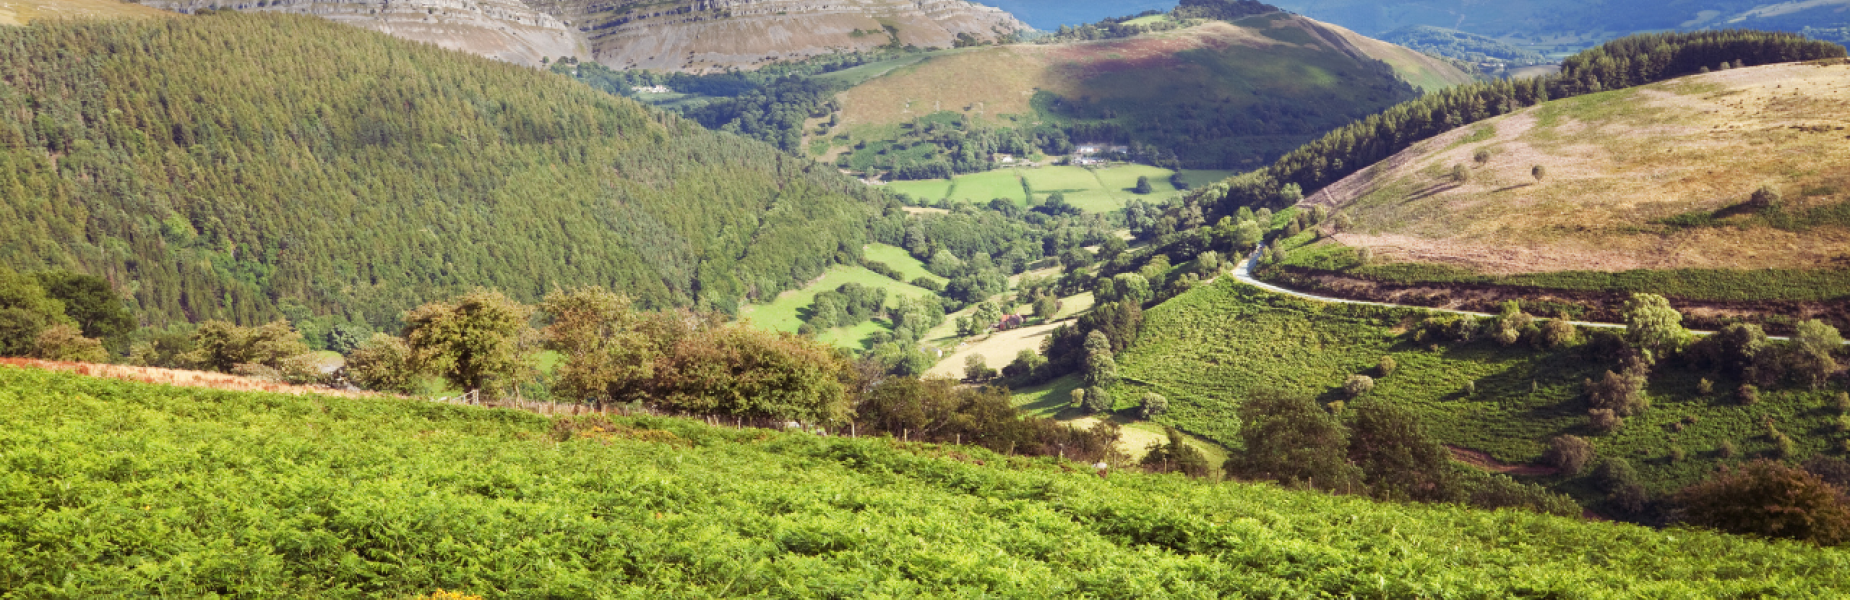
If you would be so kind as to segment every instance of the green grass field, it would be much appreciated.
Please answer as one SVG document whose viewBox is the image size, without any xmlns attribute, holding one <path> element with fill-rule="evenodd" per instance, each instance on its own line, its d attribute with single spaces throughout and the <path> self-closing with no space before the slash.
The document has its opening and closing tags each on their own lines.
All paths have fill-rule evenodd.
<svg viewBox="0 0 1850 600">
<path fill-rule="evenodd" d="M 864 255 L 866 259 L 886 264 L 901 273 L 908 283 L 921 277 L 940 282 L 948 281 L 944 278 L 928 271 L 923 263 L 902 248 L 878 243 L 874 243 L 864 246 Z"/>
<path fill-rule="evenodd" d="M 1845 435 L 1832 429 L 1837 413 L 1824 408 L 1834 389 L 1763 391 L 1759 405 L 1741 406 L 1729 397 L 1740 382 L 1670 366 L 1659 369 L 1648 389 L 1653 407 L 1612 434 L 1600 435 L 1588 429 L 1581 382 L 1610 368 L 1579 348 L 1543 352 L 1521 344 L 1504 349 L 1489 340 L 1430 349 L 1412 343 L 1403 328 L 1424 311 L 1315 303 L 1277 296 L 1226 278 L 1148 310 L 1140 344 L 1117 357 L 1123 383 L 1113 390 L 1115 397 L 1128 398 L 1147 388 L 1168 397 L 1172 411 L 1158 420 L 1221 443 L 1238 446 L 1240 400 L 1261 392 L 1304 393 L 1325 402 L 1345 399 L 1339 387 L 1351 374 L 1371 374 L 1382 356 L 1393 356 L 1400 368 L 1391 376 L 1379 378 L 1370 399 L 1407 405 L 1421 415 L 1428 429 L 1446 444 L 1485 451 L 1505 463 L 1529 463 L 1539 459 L 1547 439 L 1566 433 L 1590 438 L 1602 456 L 1628 458 L 1653 492 L 1666 492 L 1697 481 L 1725 461 L 1714 452 L 1723 440 L 1740 449 L 1738 460 L 1767 455 L 1775 449 L 1761 422 L 1769 417 L 1797 441 L 1802 455 L 1836 451 Z M 1704 376 L 1715 377 L 1714 394 L 1698 394 L 1698 382 Z M 1677 463 L 1666 458 L 1674 446 L 1686 450 L 1688 458 Z M 1551 480 L 1571 492 L 1576 481 Z"/>
<path fill-rule="evenodd" d="M 1121 472 L 1105 477 L 1049 459 L 1002 457 L 980 449 L 712 427 L 690 419 L 632 418 L 572 422 L 517 412 L 394 399 L 246 394 L 160 386 L 0 367 L 0 555 L 0 588 L 17 597 L 103 597 L 108 596 L 406 598 L 442 589 L 487 597 L 1484 597 L 1745 597 L 1850 595 L 1850 554 L 1791 543 L 1765 542 L 1699 531 L 1664 531 L 1530 514 L 1411 505 Z"/>
<path fill-rule="evenodd" d="M 946 197 L 953 201 L 970 202 L 982 204 L 987 203 L 994 199 L 1001 198 L 1020 204 L 1026 204 L 1026 192 L 1022 186 L 1019 171 L 1012 169 L 1004 169 L 959 176 L 953 179 L 953 184 Z"/>
<path fill-rule="evenodd" d="M 893 280 L 860 266 L 838 266 L 833 267 L 815 282 L 800 289 L 784 293 L 770 303 L 752 306 L 742 312 L 741 317 L 756 326 L 776 331 L 795 332 L 802 326 L 801 310 L 810 307 L 818 293 L 835 289 L 847 283 L 857 283 L 868 286 L 886 288 L 890 298 L 896 296 L 920 298 L 932 295 L 930 291 Z M 868 323 L 856 327 L 834 330 L 823 336 L 825 340 L 842 347 L 859 347 L 865 336 L 875 331 Z M 850 337 L 857 334 L 862 337 Z"/>
<path fill-rule="evenodd" d="M 959 176 L 952 180 L 931 180 L 890 182 L 887 188 L 928 202 L 947 198 L 956 201 L 985 203 L 995 198 L 1006 198 L 1017 203 L 1025 203 L 1026 195 L 1019 180 L 1025 179 L 1039 201 L 1054 193 L 1062 193 L 1069 203 L 1089 212 L 1108 212 L 1118 210 L 1135 197 L 1157 204 L 1178 192 L 1169 182 L 1173 171 L 1149 166 L 1132 164 L 1096 169 L 1074 166 L 1056 166 L 999 170 Z M 1232 175 L 1232 171 L 1182 170 L 1184 181 L 1195 187 L 1210 185 Z M 1139 176 L 1149 176 L 1153 192 L 1145 196 L 1131 193 Z"/>
</svg>

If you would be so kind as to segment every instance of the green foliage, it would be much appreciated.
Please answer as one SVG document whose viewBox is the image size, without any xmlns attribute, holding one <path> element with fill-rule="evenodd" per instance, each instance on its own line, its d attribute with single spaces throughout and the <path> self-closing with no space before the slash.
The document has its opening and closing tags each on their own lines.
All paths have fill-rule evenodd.
<svg viewBox="0 0 1850 600">
<path fill-rule="evenodd" d="M 48 327 L 67 320 L 63 303 L 49 296 L 34 277 L 16 273 L 0 264 L 0 356 L 23 356 L 34 352 L 40 334 Z"/>
<path fill-rule="evenodd" d="M 1380 378 L 1364 402 L 1390 402 L 1416 412 L 1425 430 L 1443 444 L 1481 451 L 1508 465 L 1541 462 L 1553 438 L 1569 434 L 1594 440 L 1601 456 L 1658 456 L 1675 444 L 1692 450 L 1690 459 L 1679 463 L 1652 461 L 1634 463 L 1651 494 L 1665 494 L 1705 478 L 1723 458 L 1709 451 L 1730 440 L 1742 456 L 1776 452 L 1775 441 L 1758 434 L 1762 417 L 1771 415 L 1786 425 L 1798 460 L 1839 449 L 1840 436 L 1830 433 L 1836 413 L 1826 410 L 1837 392 L 1778 387 L 1761 390 L 1759 403 L 1750 407 L 1698 393 L 1699 380 L 1715 374 L 1679 360 L 1659 365 L 1642 392 L 1650 398 L 1650 411 L 1627 419 L 1624 427 L 1596 438 L 1589 427 L 1585 380 L 1624 369 L 1592 342 L 1558 349 L 1420 336 L 1426 311 L 1306 302 L 1271 294 L 1224 279 L 1145 311 L 1140 342 L 1116 355 L 1121 383 L 1112 391 L 1121 394 L 1159 393 L 1169 400 L 1170 410 L 1154 420 L 1235 449 L 1241 446 L 1241 404 L 1255 395 L 1279 392 L 1310 396 L 1322 404 L 1344 399 L 1340 388 L 1349 375 L 1376 369 L 1382 356 L 1391 356 L 1399 366 L 1392 377 Z M 1541 481 L 1591 504 L 1594 496 L 1571 482 L 1552 478 Z M 1715 388 L 1731 392 L 1738 383 L 1730 381 Z"/>
<path fill-rule="evenodd" d="M 1212 472 L 1212 466 L 1202 452 L 1187 443 L 1181 432 L 1172 427 L 1164 427 L 1164 440 L 1151 445 L 1139 464 L 1145 471 L 1157 473 L 1181 473 L 1191 477 L 1202 478 L 1208 477 Z"/>
<path fill-rule="evenodd" d="M 365 389 L 388 393 L 409 394 L 416 390 L 420 373 L 413 367 L 411 350 L 402 338 L 383 333 L 375 333 L 369 340 L 362 344 L 346 357 L 345 374 L 357 385 Z"/>
<path fill-rule="evenodd" d="M 1415 25 L 1394 30 L 1380 36 L 1382 40 L 1423 52 L 1471 63 L 1493 63 L 1508 67 L 1548 64 L 1548 59 L 1536 52 L 1515 46 L 1487 37 L 1452 29 L 1422 25 Z"/>
<path fill-rule="evenodd" d="M 1699 531 L 1663 531 L 1514 512 L 1487 513 L 1450 506 L 1409 506 L 1133 473 L 1070 472 L 1049 461 L 1006 457 L 978 449 L 907 446 L 883 439 L 724 429 L 676 419 L 562 419 L 403 400 L 224 393 L 0 368 L 0 485 L 6 494 L 0 542 L 10 550 L 0 586 L 26 597 L 134 595 L 220 596 L 411 597 L 440 588 L 485 596 L 733 596 L 862 595 L 874 590 L 909 596 L 967 596 L 974 585 L 999 596 L 1167 595 L 1222 596 L 1263 593 L 1311 596 L 1458 594 L 1490 598 L 1530 594 L 1698 597 L 1849 593 L 1841 553 Z M 1592 548 L 1603 568 L 1585 568 Z"/>
<path fill-rule="evenodd" d="M 415 309 L 406 316 L 405 338 L 416 370 L 438 374 L 465 392 L 487 391 L 497 393 L 509 383 L 527 363 L 519 345 L 520 334 L 527 326 L 532 310 L 499 292 L 479 290 L 450 301 L 433 302 Z"/>
<path fill-rule="evenodd" d="M 1005 389 L 990 387 L 976 388 L 962 387 L 944 379 L 888 378 L 875 385 L 859 401 L 855 409 L 854 422 L 861 436 L 883 434 L 893 438 L 916 442 L 960 443 L 1001 453 L 1037 456 L 1054 456 L 1086 462 L 1112 460 L 1119 434 L 1117 425 L 1107 420 L 1085 430 L 1040 417 L 1022 416 L 1011 404 L 1012 398 Z"/>
<path fill-rule="evenodd" d="M 1557 436 L 1550 441 L 1549 449 L 1544 458 L 1548 463 L 1558 468 L 1563 476 L 1572 477 L 1579 475 L 1596 457 L 1596 452 L 1592 444 L 1583 438 L 1571 435 Z"/>
<path fill-rule="evenodd" d="M 1288 487 L 1314 489 L 1340 493 L 1354 493 L 1363 490 L 1363 472 L 1347 460 L 1347 432 L 1338 420 L 1307 397 L 1272 394 L 1248 398 L 1243 405 L 1241 415 L 1246 424 L 1241 431 L 1241 451 L 1232 455 L 1222 469 L 1230 476 L 1245 479 L 1275 481 Z"/>
<path fill-rule="evenodd" d="M 730 310 L 748 296 L 768 297 L 817 275 L 863 244 L 876 193 L 850 179 L 754 141 L 723 135 L 552 75 L 310 17 L 264 13 L 138 22 L 67 22 L 0 30 L 0 54 L 16 75 L 0 101 L 0 205 L 42 226 L 0 228 L 7 263 L 106 274 L 131 295 L 139 316 L 152 326 L 214 319 L 249 325 L 275 320 L 285 299 L 321 316 L 393 330 L 403 310 L 485 285 L 531 302 L 551 286 L 596 283 L 621 288 L 648 306 L 701 305 Z"/>
<path fill-rule="evenodd" d="M 76 323 L 83 337 L 101 340 L 113 347 L 127 349 L 130 334 L 137 328 L 137 321 L 127 305 L 105 278 L 65 271 L 42 271 L 33 274 L 45 291 L 47 296 L 63 303 L 65 314 Z"/>
<path fill-rule="evenodd" d="M 1168 409 L 1168 402 L 1166 398 L 1159 394 L 1153 393 L 1145 393 L 1142 397 L 1139 407 L 1139 412 L 1140 418 L 1149 419 L 1164 414 Z"/>
<path fill-rule="evenodd" d="M 1646 360 L 1667 357 L 1680 351 L 1690 343 L 1691 335 L 1682 325 L 1682 316 L 1663 296 L 1636 292 L 1626 303 L 1623 314 L 1626 325 L 1626 340 L 1634 347 L 1647 352 Z"/>
<path fill-rule="evenodd" d="M 101 341 L 84 337 L 81 331 L 70 325 L 58 324 L 44 329 L 36 339 L 33 356 L 44 360 L 97 363 L 108 363 L 109 355 Z"/>
<path fill-rule="evenodd" d="M 223 321 L 209 321 L 196 328 L 192 341 L 193 350 L 180 358 L 182 363 L 204 369 L 230 374 L 240 365 L 258 365 L 281 371 L 285 360 L 308 353 L 309 349 L 299 333 L 283 321 L 276 321 L 257 327 L 242 327 Z"/>
</svg>

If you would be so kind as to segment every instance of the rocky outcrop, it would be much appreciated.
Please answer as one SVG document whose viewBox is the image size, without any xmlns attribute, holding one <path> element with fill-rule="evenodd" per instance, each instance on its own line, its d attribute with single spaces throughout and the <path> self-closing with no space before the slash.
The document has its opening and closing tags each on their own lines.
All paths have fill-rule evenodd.
<svg viewBox="0 0 1850 600">
<path fill-rule="evenodd" d="M 767 64 L 841 51 L 867 50 L 892 43 L 922 47 L 952 47 L 961 34 L 981 40 L 995 40 L 1027 27 L 1007 12 L 961 0 L 529 0 L 139 0 L 143 4 L 183 12 L 215 7 L 249 11 L 279 11 L 314 15 L 407 38 L 521 64 L 536 65 L 544 58 L 567 56 L 600 62 L 610 67 L 702 72 L 735 68 L 751 70 Z"/>
<path fill-rule="evenodd" d="M 215 7 L 251 12 L 272 11 L 314 15 L 338 22 L 380 31 L 391 35 L 524 65 L 538 65 L 543 58 L 589 57 L 582 35 L 557 16 L 540 11 L 520 0 L 136 0 L 143 4 L 180 12 L 190 12 Z"/>
</svg>

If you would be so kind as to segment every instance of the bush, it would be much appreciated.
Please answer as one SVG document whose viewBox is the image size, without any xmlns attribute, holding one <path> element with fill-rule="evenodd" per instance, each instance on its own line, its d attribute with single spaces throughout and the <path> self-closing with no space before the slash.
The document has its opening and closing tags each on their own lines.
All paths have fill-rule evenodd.
<svg viewBox="0 0 1850 600">
<path fill-rule="evenodd" d="M 1140 464 L 1146 471 L 1161 473 L 1179 472 L 1191 477 L 1202 478 L 1211 475 L 1211 466 L 1206 457 L 1198 450 L 1187 444 L 1179 431 L 1172 427 L 1165 427 L 1165 440 L 1151 445 Z"/>
<path fill-rule="evenodd" d="M 1649 403 L 1643 392 L 1644 377 L 1607 371 L 1600 378 L 1586 380 L 1584 384 L 1590 408 L 1611 410 L 1618 416 L 1625 417 L 1641 415 L 1648 409 Z"/>
<path fill-rule="evenodd" d="M 1087 388 L 1084 397 L 1082 407 L 1087 414 L 1099 414 L 1109 412 L 1113 407 L 1112 397 L 1103 389 L 1098 387 Z"/>
<path fill-rule="evenodd" d="M 996 375 L 996 371 L 988 366 L 984 357 L 979 354 L 973 353 L 966 358 L 964 371 L 966 381 L 981 382 L 989 380 Z"/>
<path fill-rule="evenodd" d="M 1836 545 L 1850 539 L 1850 510 L 1841 498 L 1842 490 L 1832 487 L 1814 474 L 1769 461 L 1756 461 L 1735 469 L 1726 469 L 1714 478 L 1685 488 L 1676 497 L 1679 518 L 1687 523 L 1738 534 L 1801 540 L 1824 546 Z"/>
<path fill-rule="evenodd" d="M 1364 490 L 1361 470 L 1349 462 L 1347 455 L 1347 433 L 1339 421 L 1307 397 L 1276 394 L 1263 394 L 1245 400 L 1241 414 L 1244 424 L 1240 429 L 1242 450 L 1231 455 L 1223 467 L 1230 477 L 1278 482 L 1289 487 L 1304 487 L 1340 493 L 1356 493 Z"/>
<path fill-rule="evenodd" d="M 1588 413 L 1589 417 L 1589 425 L 1595 430 L 1602 433 L 1610 433 L 1623 425 L 1623 419 L 1610 409 L 1590 409 Z"/>
<path fill-rule="evenodd" d="M 1840 414 L 1850 414 L 1850 392 L 1839 392 L 1835 397 L 1835 407 Z"/>
<path fill-rule="evenodd" d="M 1724 458 L 1732 458 L 1736 456 L 1738 452 L 1734 443 L 1728 440 L 1724 440 L 1718 444 L 1716 452 L 1719 457 Z"/>
<path fill-rule="evenodd" d="M 54 361 L 97 363 L 109 362 L 109 354 L 100 340 L 83 337 L 75 326 L 66 324 L 57 324 L 44 329 L 37 337 L 33 354 L 37 358 Z"/>
<path fill-rule="evenodd" d="M 1581 437 L 1570 435 L 1563 435 L 1552 439 L 1548 450 L 1544 456 L 1546 462 L 1560 470 L 1562 475 L 1570 477 L 1579 475 L 1597 455 L 1591 443 Z"/>
<path fill-rule="evenodd" d="M 1642 511 L 1648 502 L 1648 497 L 1634 468 L 1623 458 L 1611 458 L 1602 462 L 1594 475 L 1597 485 L 1608 494 L 1608 501 L 1624 512 L 1635 513 Z"/>
<path fill-rule="evenodd" d="M 1759 400 L 1759 388 L 1751 384 L 1743 384 L 1736 390 L 1736 398 L 1739 403 L 1744 406 L 1751 406 L 1757 404 Z"/>
<path fill-rule="evenodd" d="M 1397 368 L 1397 362 L 1390 356 L 1382 356 L 1379 361 L 1377 368 L 1378 374 L 1382 377 L 1387 377 L 1392 375 Z"/>
<path fill-rule="evenodd" d="M 1669 460 L 1673 463 L 1678 463 L 1687 459 L 1687 453 L 1681 446 L 1672 446 L 1668 451 L 1666 455 Z"/>
<path fill-rule="evenodd" d="M 1579 332 L 1577 327 L 1568 321 L 1560 319 L 1551 319 L 1541 325 L 1539 339 L 1545 348 L 1559 348 L 1577 343 L 1579 337 Z"/>
<path fill-rule="evenodd" d="M 383 333 L 376 333 L 346 357 L 345 375 L 357 385 L 365 389 L 386 393 L 409 394 L 416 390 L 418 373 L 412 366 L 409 348 L 401 338 Z"/>
<path fill-rule="evenodd" d="M 1348 377 L 1343 386 L 1343 388 L 1350 398 L 1358 398 L 1372 391 L 1375 386 L 1374 378 L 1364 375 L 1355 374 Z"/>
<path fill-rule="evenodd" d="M 1142 396 L 1140 407 L 1140 418 L 1149 419 L 1168 412 L 1168 402 L 1164 396 L 1154 393 L 1147 393 Z"/>
<path fill-rule="evenodd" d="M 1713 393 L 1713 382 L 1707 378 L 1702 378 L 1698 384 L 1698 393 L 1705 396 Z"/>
</svg>

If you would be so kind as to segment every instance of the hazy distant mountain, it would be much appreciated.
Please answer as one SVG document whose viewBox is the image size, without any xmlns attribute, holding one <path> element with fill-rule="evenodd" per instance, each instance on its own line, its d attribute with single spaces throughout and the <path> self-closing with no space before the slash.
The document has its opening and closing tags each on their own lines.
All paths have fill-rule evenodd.
<svg viewBox="0 0 1850 600">
<path fill-rule="evenodd" d="M 1131 15 L 1150 10 L 1168 11 L 1176 7 L 1176 0 L 1134 0 L 1112 1 L 1086 0 L 977 0 L 982 4 L 1002 8 L 1036 29 L 1050 31 L 1057 29 L 1061 25 L 1076 25 L 1093 23 L 1105 18 Z"/>
<path fill-rule="evenodd" d="M 1408 26 L 1425 25 L 1454 29 L 1501 39 L 1526 41 L 1533 45 L 1583 46 L 1593 42 L 1643 31 L 1739 28 L 1791 31 L 1813 28 L 1812 36 L 1833 39 L 1825 30 L 1850 26 L 1850 0 L 1816 0 L 1781 2 L 1762 0 L 1649 0 L 1638 2 L 1608 2 L 1604 0 L 1505 0 L 1493 3 L 1468 0 L 1278 0 L 1277 6 L 1376 36 Z"/>
</svg>

